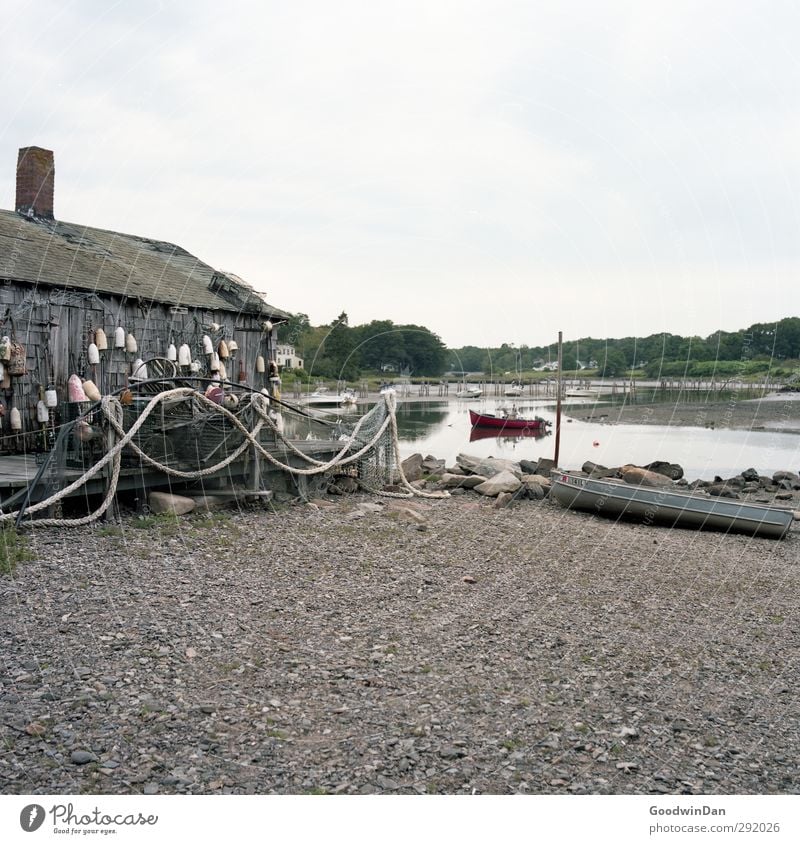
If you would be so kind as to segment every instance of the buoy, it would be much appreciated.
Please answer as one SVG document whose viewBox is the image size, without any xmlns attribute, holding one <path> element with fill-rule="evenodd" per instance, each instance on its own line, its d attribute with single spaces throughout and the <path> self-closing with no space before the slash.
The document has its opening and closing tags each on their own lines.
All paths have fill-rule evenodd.
<svg viewBox="0 0 800 844">
<path fill-rule="evenodd" d="M 120 326 L 115 329 L 114 342 L 114 348 L 120 349 L 125 347 L 125 332 L 124 327 Z"/>
<path fill-rule="evenodd" d="M 7 370 L 3 373 L 1 385 L 3 389 L 9 389 L 11 386 L 11 379 L 10 375 Z"/>
<path fill-rule="evenodd" d="M 217 354 L 222 361 L 226 360 L 229 356 L 229 350 L 228 346 L 224 340 L 221 340 L 218 346 Z"/>
<path fill-rule="evenodd" d="M 85 443 L 91 441 L 94 437 L 99 435 L 99 431 L 93 428 L 89 423 L 84 420 L 80 420 L 77 424 L 75 430 L 77 436 L 80 441 Z"/>
<path fill-rule="evenodd" d="M 268 320 L 263 323 L 262 324 L 263 329 L 267 333 L 271 331 L 273 327 L 273 323 Z"/>
<path fill-rule="evenodd" d="M 131 353 L 136 353 L 138 350 L 138 345 L 135 337 L 132 333 L 128 333 L 125 340 L 125 348 L 126 352 Z"/>
<path fill-rule="evenodd" d="M 256 371 L 259 373 L 264 373 L 266 368 L 265 365 L 265 361 L 263 356 L 259 355 L 256 360 Z"/>
<path fill-rule="evenodd" d="M 90 401 L 101 401 L 101 394 L 97 386 L 90 380 L 85 380 L 82 384 L 83 389 L 86 396 Z"/>
<path fill-rule="evenodd" d="M 141 358 L 137 358 L 132 366 L 131 379 L 134 380 L 148 380 L 148 372 L 146 366 Z"/>
<path fill-rule="evenodd" d="M 5 373 L 5 368 L 2 362 L 0 362 L 0 380 L 4 379 Z"/>
<path fill-rule="evenodd" d="M 108 349 L 108 342 L 106 334 L 102 328 L 98 328 L 95 332 L 95 345 L 99 351 L 104 351 Z"/>
<path fill-rule="evenodd" d="M 88 401 L 82 385 L 81 380 L 77 374 L 72 374 L 68 380 L 68 394 L 70 402 L 83 402 Z"/>
<path fill-rule="evenodd" d="M 45 401 L 41 400 L 37 404 L 37 421 L 41 423 L 47 423 L 49 420 L 49 411 Z"/>
<path fill-rule="evenodd" d="M 592 444 L 594 448 L 595 447 L 599 447 L 600 443 L 600 442 L 595 440 Z"/>
<path fill-rule="evenodd" d="M 195 374 L 201 372 L 201 362 L 195 360 L 190 363 L 190 371 Z"/>
<path fill-rule="evenodd" d="M 11 342 L 10 337 L 4 335 L 0 341 L 0 361 L 9 361 L 11 356 Z"/>
<path fill-rule="evenodd" d="M 91 365 L 99 364 L 100 361 L 99 350 L 98 346 L 94 343 L 90 343 L 88 347 L 88 363 Z"/>
<path fill-rule="evenodd" d="M 211 339 L 208 335 L 204 335 L 202 339 L 203 349 L 204 354 L 213 354 L 213 345 Z"/>
<path fill-rule="evenodd" d="M 172 343 L 170 343 L 167 349 L 167 360 L 172 361 L 177 361 L 177 351 L 175 345 Z"/>
<path fill-rule="evenodd" d="M 228 349 L 231 356 L 234 356 L 235 352 L 238 351 L 238 345 L 235 340 L 231 340 L 228 345 Z"/>
<path fill-rule="evenodd" d="M 57 407 L 58 403 L 58 399 L 57 392 L 54 386 L 49 385 L 45 391 L 45 403 L 48 408 L 53 408 Z"/>
<path fill-rule="evenodd" d="M 220 367 L 220 361 L 218 355 L 212 352 L 212 355 L 209 367 L 212 372 L 218 372 Z"/>
<path fill-rule="evenodd" d="M 227 380 L 227 374 L 226 369 L 224 363 L 219 362 L 219 367 L 218 371 L 220 379 L 223 381 Z"/>
<path fill-rule="evenodd" d="M 223 401 L 223 406 L 228 409 L 231 410 L 235 409 L 239 404 L 239 400 L 237 396 L 233 394 L 225 394 Z"/>
<path fill-rule="evenodd" d="M 12 431 L 20 431 L 22 428 L 22 422 L 20 413 L 19 408 L 13 407 L 10 414 L 10 426 Z"/>
<path fill-rule="evenodd" d="M 220 404 L 223 402 L 224 392 L 218 385 L 209 385 L 205 392 L 205 396 L 214 402 Z"/>
<path fill-rule="evenodd" d="M 214 332 L 215 332 L 219 331 L 222 326 L 216 322 L 212 322 L 210 325 L 210 329 Z"/>
<path fill-rule="evenodd" d="M 187 344 L 182 344 L 178 351 L 178 362 L 180 366 L 190 366 L 192 362 L 191 357 L 191 350 Z"/>
</svg>

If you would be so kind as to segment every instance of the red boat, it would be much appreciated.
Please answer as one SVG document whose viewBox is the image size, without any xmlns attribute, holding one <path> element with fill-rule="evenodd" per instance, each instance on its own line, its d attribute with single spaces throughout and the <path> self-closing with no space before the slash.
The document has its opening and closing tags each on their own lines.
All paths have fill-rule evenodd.
<svg viewBox="0 0 800 844">
<path fill-rule="evenodd" d="M 498 416 L 491 414 L 478 413 L 472 410 L 469 411 L 471 424 L 475 426 L 497 428 L 508 430 L 530 430 L 543 429 L 550 424 L 547 420 L 537 416 L 532 419 L 524 419 L 516 416 L 513 412 L 505 416 Z"/>
<path fill-rule="evenodd" d="M 485 439 L 492 439 L 501 440 L 506 443 L 515 444 L 517 441 L 530 438 L 536 440 L 541 439 L 551 434 L 551 431 L 543 426 L 535 428 L 513 429 L 504 429 L 492 427 L 481 427 L 475 426 L 470 429 L 469 441 L 472 442 Z"/>
</svg>

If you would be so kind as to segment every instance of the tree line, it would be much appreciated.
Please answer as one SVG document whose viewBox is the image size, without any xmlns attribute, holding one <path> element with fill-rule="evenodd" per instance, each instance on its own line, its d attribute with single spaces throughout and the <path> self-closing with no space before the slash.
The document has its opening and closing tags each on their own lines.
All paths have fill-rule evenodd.
<svg viewBox="0 0 800 844">
<path fill-rule="evenodd" d="M 534 346 L 505 343 L 495 348 L 470 346 L 448 349 L 437 335 L 424 326 L 412 324 L 398 325 L 389 320 L 376 320 L 352 327 L 344 311 L 332 323 L 312 327 L 306 314 L 297 314 L 278 328 L 279 342 L 292 344 L 304 361 L 307 372 L 313 376 L 353 380 L 366 370 L 385 374 L 389 381 L 394 372 L 416 376 L 441 376 L 445 371 L 478 372 L 500 377 L 526 372 L 557 362 L 557 344 Z M 606 377 L 625 377 L 634 372 L 649 377 L 724 377 L 778 370 L 783 362 L 800 359 L 800 317 L 787 317 L 775 323 L 758 323 L 734 332 L 717 331 L 706 337 L 662 333 L 649 336 L 601 339 L 589 337 L 564 341 L 562 355 L 564 372 L 589 370 Z"/>
</svg>

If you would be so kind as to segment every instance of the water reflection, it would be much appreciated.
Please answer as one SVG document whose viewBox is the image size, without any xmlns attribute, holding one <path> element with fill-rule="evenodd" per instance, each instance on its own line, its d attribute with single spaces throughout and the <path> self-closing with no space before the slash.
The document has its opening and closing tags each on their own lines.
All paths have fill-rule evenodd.
<svg viewBox="0 0 800 844">
<path fill-rule="evenodd" d="M 479 440 L 490 439 L 502 440 L 503 445 L 514 447 L 519 440 L 526 439 L 534 439 L 538 440 L 550 435 L 551 431 L 542 427 L 532 428 L 514 429 L 483 427 L 477 425 L 471 428 L 469 435 L 469 441 L 474 442 Z"/>
</svg>

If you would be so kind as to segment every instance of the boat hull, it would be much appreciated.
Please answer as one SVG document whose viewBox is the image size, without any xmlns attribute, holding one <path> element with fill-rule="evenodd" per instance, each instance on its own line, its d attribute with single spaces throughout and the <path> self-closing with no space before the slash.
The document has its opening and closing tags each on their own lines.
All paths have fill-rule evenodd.
<svg viewBox="0 0 800 844">
<path fill-rule="evenodd" d="M 780 539 L 790 530 L 793 519 L 793 511 L 783 508 L 749 503 L 733 499 L 706 497 L 655 487 L 648 487 L 586 477 L 554 470 L 551 475 L 552 486 L 550 495 L 565 507 L 591 512 L 604 517 L 636 520 L 646 524 L 657 524 L 675 527 L 736 532 L 761 537 Z"/>
<path fill-rule="evenodd" d="M 545 420 L 536 419 L 532 420 L 518 419 L 512 419 L 494 416 L 489 414 L 480 414 L 471 410 L 469 411 L 471 424 L 475 426 L 487 427 L 508 430 L 532 430 L 540 428 L 544 428 L 546 424 Z"/>
</svg>

